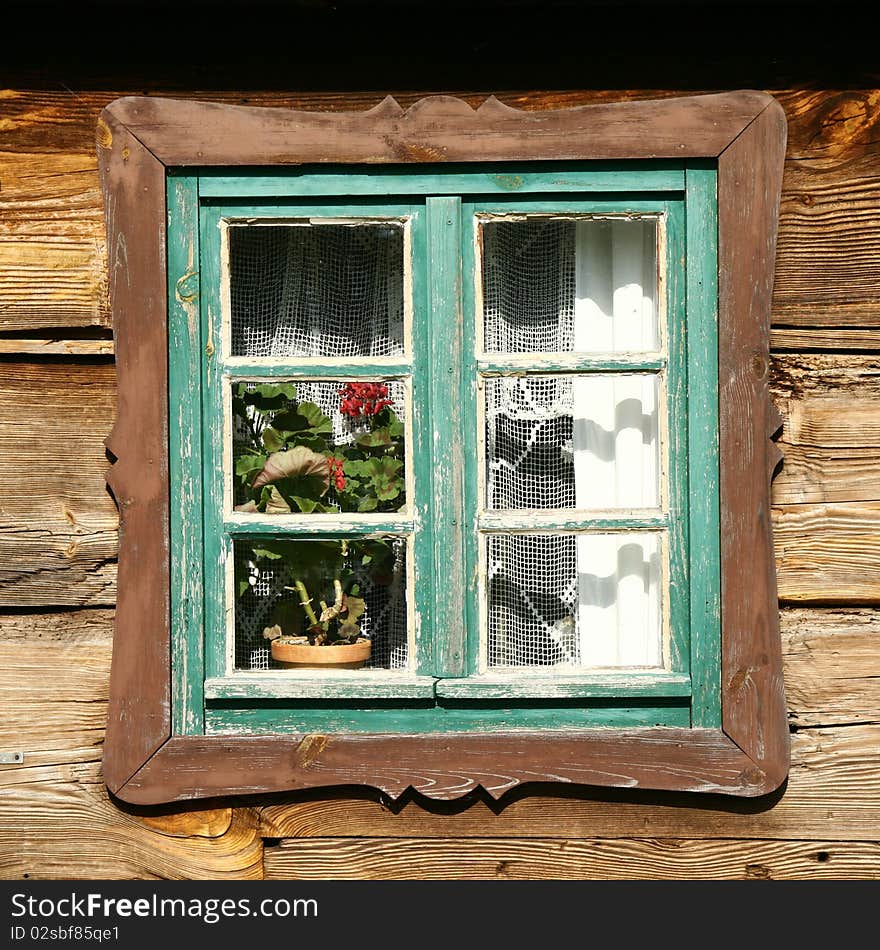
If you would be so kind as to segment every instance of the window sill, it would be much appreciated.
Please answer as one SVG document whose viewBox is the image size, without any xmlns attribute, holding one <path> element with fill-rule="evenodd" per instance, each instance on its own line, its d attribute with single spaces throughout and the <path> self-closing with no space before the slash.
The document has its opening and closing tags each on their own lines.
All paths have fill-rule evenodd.
<svg viewBox="0 0 880 950">
<path fill-rule="evenodd" d="M 521 671 L 506 673 L 496 672 L 467 678 L 439 680 L 436 686 L 436 695 L 443 698 L 458 699 L 600 698 L 687 697 L 691 696 L 691 681 L 688 675 L 653 670 L 641 672 L 587 673 L 583 672 L 551 675 L 524 675 Z"/>
<path fill-rule="evenodd" d="M 384 670 L 357 670 L 328 674 L 322 671 L 288 671 L 281 670 L 257 673 L 244 672 L 224 677 L 208 678 L 205 682 L 205 700 L 246 699 L 358 699 L 366 698 L 387 699 L 435 698 L 435 681 L 433 677 L 416 675 L 406 672 L 397 673 Z"/>
</svg>

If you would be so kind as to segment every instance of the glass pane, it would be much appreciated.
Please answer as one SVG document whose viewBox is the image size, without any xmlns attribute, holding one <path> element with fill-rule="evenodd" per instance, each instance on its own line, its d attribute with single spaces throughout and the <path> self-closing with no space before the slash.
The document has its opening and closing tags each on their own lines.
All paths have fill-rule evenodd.
<svg viewBox="0 0 880 950">
<path fill-rule="evenodd" d="M 486 503 L 488 509 L 549 509 L 553 508 L 602 509 L 659 507 L 660 501 L 659 426 L 660 379 L 657 374 L 625 374 L 489 377 L 484 380 L 486 427 Z"/>
<path fill-rule="evenodd" d="M 483 223 L 483 293 L 484 345 L 487 353 L 573 352 L 586 353 L 652 351 L 659 348 L 657 301 L 657 224 L 655 219 L 567 219 L 537 216 L 524 220 L 499 220 Z"/>
<path fill-rule="evenodd" d="M 374 382 L 356 381 L 237 382 L 232 384 L 233 442 L 233 502 L 236 512 L 270 514 L 346 512 L 389 512 L 402 510 L 406 502 L 405 484 L 404 383 L 398 379 Z"/>
<path fill-rule="evenodd" d="M 488 667 L 534 667 L 551 666 L 596 667 L 662 666 L 662 655 L 660 582 L 661 578 L 661 535 L 657 532 L 630 532 L 610 534 L 495 534 L 487 536 Z"/>
<path fill-rule="evenodd" d="M 404 228 L 398 223 L 350 225 L 284 225 L 234 226 L 229 228 L 230 282 L 232 356 L 292 358 L 300 357 L 394 356 L 404 353 Z"/>
<path fill-rule="evenodd" d="M 284 662 L 274 658 L 272 643 L 315 645 L 327 650 L 326 661 L 332 664 L 337 648 L 367 640 L 371 646 L 363 668 L 400 669 L 408 666 L 406 568 L 406 541 L 402 538 L 360 538 L 341 540 L 267 540 L 235 543 L 235 668 L 245 670 L 285 669 Z"/>
</svg>

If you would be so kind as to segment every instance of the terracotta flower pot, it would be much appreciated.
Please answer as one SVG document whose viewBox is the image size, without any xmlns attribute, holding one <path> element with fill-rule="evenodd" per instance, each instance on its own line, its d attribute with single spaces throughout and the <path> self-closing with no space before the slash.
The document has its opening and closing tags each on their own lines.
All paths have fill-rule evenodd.
<svg viewBox="0 0 880 950">
<path fill-rule="evenodd" d="M 371 651 L 371 641 L 367 639 L 360 639 L 350 644 L 311 646 L 306 637 L 273 639 L 271 646 L 272 657 L 287 668 L 306 668 L 334 670 L 339 669 L 358 669 L 369 659 Z"/>
</svg>

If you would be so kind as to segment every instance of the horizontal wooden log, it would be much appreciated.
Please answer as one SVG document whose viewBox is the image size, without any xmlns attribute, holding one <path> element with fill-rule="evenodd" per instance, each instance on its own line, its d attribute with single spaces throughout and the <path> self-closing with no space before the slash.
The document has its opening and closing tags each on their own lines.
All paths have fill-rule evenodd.
<svg viewBox="0 0 880 950">
<path fill-rule="evenodd" d="M 771 352 L 776 353 L 791 351 L 859 351 L 872 352 L 880 350 L 880 327 L 840 328 L 821 328 L 793 326 L 771 326 L 770 338 Z"/>
<path fill-rule="evenodd" d="M 797 727 L 822 726 L 880 722 L 880 612 L 871 609 L 825 610 L 791 608 L 782 612 L 782 636 L 786 698 L 791 723 Z"/>
<path fill-rule="evenodd" d="M 118 514 L 106 488 L 107 460 L 104 443 L 115 416 L 115 375 L 113 366 L 103 362 L 5 363 L 0 390 L 0 606 L 97 605 L 114 603 Z"/>
<path fill-rule="evenodd" d="M 772 513 L 779 599 L 783 603 L 852 604 L 880 604 L 880 502 L 854 502 L 845 504 L 793 505 L 774 506 Z"/>
<path fill-rule="evenodd" d="M 26 649 L 28 644 L 43 641 L 57 641 L 62 648 L 72 644 L 90 643 L 109 647 L 112 641 L 114 613 L 112 609 L 95 608 L 79 610 L 70 610 L 42 613 L 0 613 L 0 645 L 17 644 Z"/>
<path fill-rule="evenodd" d="M 82 357 L 113 356 L 114 346 L 112 339 L 94 339 L 6 338 L 0 337 L 0 355 L 49 356 L 73 356 Z"/>
<path fill-rule="evenodd" d="M 783 464 L 773 484 L 773 502 L 778 504 L 880 500 L 880 369 L 876 357 L 870 356 L 792 353 L 775 355 L 772 361 L 771 381 L 773 398 L 785 421 L 778 443 L 783 453 Z"/>
<path fill-rule="evenodd" d="M 792 770 L 784 791 L 765 800 L 735 802 L 701 795 L 659 796 L 630 791 L 598 791 L 543 786 L 516 794 L 495 804 L 481 799 L 448 807 L 413 799 L 393 808 L 374 800 L 339 793 L 261 807 L 261 832 L 268 837 L 286 838 L 373 837 L 499 837 L 624 838 L 650 836 L 695 839 L 791 839 L 880 840 L 880 725 L 803 730 L 792 737 Z"/>
<path fill-rule="evenodd" d="M 774 323 L 814 326 L 856 326 L 866 320 L 876 325 L 880 320 L 880 289 L 877 264 L 880 243 L 880 176 L 858 178 L 840 177 L 849 171 L 821 172 L 798 163 L 787 162 L 781 202 L 772 317 Z"/>
<path fill-rule="evenodd" d="M 383 880 L 689 880 L 826 880 L 876 877 L 880 871 L 880 844 L 875 842 L 799 841 L 693 841 L 651 838 L 627 840 L 587 839 L 552 840 L 479 838 L 451 839 L 330 839 L 290 840 L 265 850 L 265 879 L 270 880 L 311 880 L 334 879 Z"/>
<path fill-rule="evenodd" d="M 0 159 L 0 330 L 109 324 L 103 222 L 94 153 L 94 139 L 98 114 L 118 94 L 82 91 L 75 99 L 60 91 L 11 91 L 4 100 L 4 151 Z M 789 116 L 789 156 L 783 188 L 773 309 L 774 323 L 798 327 L 880 325 L 880 292 L 875 263 L 880 247 L 880 177 L 876 172 L 873 105 L 877 90 L 847 94 L 796 90 L 775 92 Z M 307 109 L 357 111 L 373 107 L 381 97 L 374 94 L 240 94 L 186 92 L 185 98 Z M 538 92 L 499 94 L 501 101 L 520 108 L 543 109 L 638 98 L 665 98 L 678 93 L 668 90 L 613 90 L 562 94 Z M 394 93 L 404 109 L 424 94 L 411 92 Z M 486 96 L 466 93 L 461 97 L 476 107 Z"/>
<path fill-rule="evenodd" d="M 53 779 L 0 787 L 0 877 L 7 879 L 175 879 L 256 879 L 262 876 L 262 842 L 256 831 L 255 822 L 247 809 L 237 809 L 226 823 L 226 815 L 211 809 L 204 817 L 174 818 L 164 821 L 160 814 L 146 821 L 110 800 L 97 773 L 90 782 L 82 774 L 71 780 Z"/>
</svg>

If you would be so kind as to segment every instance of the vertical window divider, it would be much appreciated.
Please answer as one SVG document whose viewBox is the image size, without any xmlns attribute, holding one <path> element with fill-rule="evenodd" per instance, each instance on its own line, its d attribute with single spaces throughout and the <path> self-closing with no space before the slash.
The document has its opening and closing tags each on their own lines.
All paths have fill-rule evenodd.
<svg viewBox="0 0 880 950">
<path fill-rule="evenodd" d="M 430 466 L 430 471 L 420 473 L 432 487 L 432 523 L 435 531 L 434 548 L 434 675 L 440 677 L 464 675 L 466 658 L 464 526 L 464 472 L 466 465 L 462 435 L 470 421 L 463 414 L 461 361 L 463 349 L 462 269 L 461 254 L 461 199 L 453 196 L 426 198 L 426 221 L 428 256 L 428 291 L 431 331 L 430 346 L 432 452 L 418 464 Z"/>
<path fill-rule="evenodd" d="M 721 728 L 721 672 L 718 636 L 721 626 L 720 471 L 719 440 L 718 249 L 717 172 L 714 163 L 692 161 L 686 167 L 687 307 L 689 333 L 688 356 L 691 381 L 688 444 L 690 495 L 689 504 L 691 558 L 702 558 L 704 568 L 691 570 L 690 600 L 692 701 L 692 726 L 706 728 Z"/>
<path fill-rule="evenodd" d="M 201 734 L 204 729 L 204 653 L 203 632 L 204 586 L 201 568 L 203 549 L 202 484 L 200 462 L 202 419 L 200 398 L 193 398 L 192 381 L 200 378 L 202 351 L 200 308 L 200 276 L 198 186 L 196 177 L 168 174 L 166 200 L 170 239 L 168 250 L 169 343 L 176 357 L 169 362 L 169 407 L 176 416 L 169 432 L 169 461 L 170 483 L 179 487 L 169 506 L 169 526 L 171 585 L 172 672 L 171 703 L 173 729 L 176 734 Z"/>
</svg>

